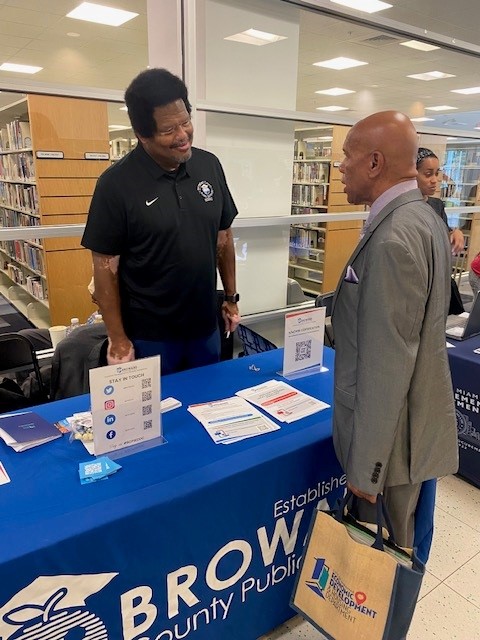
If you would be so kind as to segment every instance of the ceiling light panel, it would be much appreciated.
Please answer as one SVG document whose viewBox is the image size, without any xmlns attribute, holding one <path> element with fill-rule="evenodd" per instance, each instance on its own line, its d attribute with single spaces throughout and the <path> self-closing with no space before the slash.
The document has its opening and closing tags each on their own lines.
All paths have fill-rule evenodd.
<svg viewBox="0 0 480 640">
<path fill-rule="evenodd" d="M 19 73 L 34 74 L 42 70 L 44 67 L 19 64 L 9 63 L 3 63 L 0 67 L 0 71 L 7 71 Z"/>
<path fill-rule="evenodd" d="M 355 91 L 337 87 L 335 87 L 330 89 L 324 90 L 319 90 L 314 93 L 325 95 L 336 96 L 338 96 L 345 95 L 355 93 Z"/>
<path fill-rule="evenodd" d="M 439 49 L 440 47 L 416 40 L 409 40 L 411 41 L 400 42 L 399 44 L 403 46 L 422 51 L 427 52 Z"/>
<path fill-rule="evenodd" d="M 425 81 L 429 81 L 454 77 L 457 77 L 453 74 L 449 74 L 439 71 L 433 71 L 417 74 L 407 75 L 407 77 L 411 78 Z"/>
<path fill-rule="evenodd" d="M 451 90 L 451 92 L 461 94 L 467 95 L 471 95 L 480 93 L 480 87 L 470 87 L 470 88 Z"/>
<path fill-rule="evenodd" d="M 261 46 L 274 43 L 283 40 L 287 39 L 287 37 L 258 30 L 252 28 L 245 31 L 223 38 L 226 40 L 234 41 L 257 46 Z"/>
<path fill-rule="evenodd" d="M 434 111 L 438 111 L 457 110 L 457 107 L 450 106 L 446 105 L 437 105 L 439 106 L 428 107 L 424 108 L 427 110 Z"/>
<path fill-rule="evenodd" d="M 392 5 L 388 3 L 384 2 L 380 0 L 331 0 L 332 3 L 340 5 L 360 11 L 368 13 L 373 13 L 387 9 L 392 7 Z"/>
<path fill-rule="evenodd" d="M 66 15 L 66 17 L 112 26 L 119 26 L 138 16 L 140 14 L 132 12 L 88 2 L 83 2 L 75 9 Z"/>
<path fill-rule="evenodd" d="M 327 111 L 332 112 L 348 110 L 348 107 L 334 105 L 330 105 L 330 106 L 321 107 L 317 107 L 317 110 Z"/>
<path fill-rule="evenodd" d="M 417 117 L 415 118 L 411 118 L 411 121 L 414 122 L 423 122 L 432 121 L 436 120 L 434 118 L 424 117 Z"/>
<path fill-rule="evenodd" d="M 316 66 L 338 70 L 341 70 L 369 64 L 365 62 L 345 57 L 338 57 L 336 58 L 317 62 L 312 65 Z"/>
</svg>

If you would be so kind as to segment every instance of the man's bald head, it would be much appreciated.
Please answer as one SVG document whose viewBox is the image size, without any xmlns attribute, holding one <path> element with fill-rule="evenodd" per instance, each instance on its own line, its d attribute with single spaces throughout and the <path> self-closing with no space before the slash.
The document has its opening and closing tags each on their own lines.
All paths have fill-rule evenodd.
<svg viewBox="0 0 480 640">
<path fill-rule="evenodd" d="M 351 204 L 371 204 L 380 195 L 394 185 L 404 181 L 416 178 L 416 155 L 418 144 L 415 128 L 407 116 L 397 111 L 385 111 L 371 115 L 355 124 L 347 135 L 344 147 L 345 158 L 340 168 L 344 176 L 345 190 Z"/>
</svg>

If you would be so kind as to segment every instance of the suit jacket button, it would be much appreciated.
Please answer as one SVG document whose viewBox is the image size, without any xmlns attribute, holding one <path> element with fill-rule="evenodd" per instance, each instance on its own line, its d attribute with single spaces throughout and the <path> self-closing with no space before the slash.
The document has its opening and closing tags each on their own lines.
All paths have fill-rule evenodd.
<svg viewBox="0 0 480 640">
<path fill-rule="evenodd" d="M 383 466 L 381 462 L 376 462 L 375 466 L 379 468 L 381 468 Z"/>
<path fill-rule="evenodd" d="M 376 478 L 372 477 L 371 481 L 373 484 L 377 484 L 378 483 L 378 479 L 375 477 Z"/>
</svg>

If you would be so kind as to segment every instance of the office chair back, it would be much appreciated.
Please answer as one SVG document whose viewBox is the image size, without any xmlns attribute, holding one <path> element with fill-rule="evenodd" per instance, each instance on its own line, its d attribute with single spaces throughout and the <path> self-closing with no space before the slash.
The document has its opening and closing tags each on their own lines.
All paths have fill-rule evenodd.
<svg viewBox="0 0 480 640">
<path fill-rule="evenodd" d="M 325 329 L 324 338 L 324 345 L 329 347 L 334 348 L 334 342 L 333 329 L 331 323 L 331 317 L 333 304 L 333 300 L 335 292 L 331 291 L 323 294 L 318 295 L 315 301 L 315 307 L 325 307 L 326 309 Z"/>
<path fill-rule="evenodd" d="M 315 301 L 315 307 L 326 307 L 326 317 L 330 317 L 332 313 L 333 300 L 335 292 L 331 291 L 326 293 L 320 294 L 317 297 Z"/>
<path fill-rule="evenodd" d="M 251 355 L 278 348 L 275 344 L 271 342 L 245 325 L 239 324 L 237 328 L 237 333 L 243 345 L 243 353 L 240 355 Z"/>
<path fill-rule="evenodd" d="M 38 383 L 41 400 L 46 402 L 48 399 L 48 395 L 43 383 L 38 362 L 33 345 L 27 338 L 16 333 L 5 333 L 0 335 L 0 371 L 3 373 L 13 373 L 23 371 L 33 370 L 37 379 Z"/>
</svg>

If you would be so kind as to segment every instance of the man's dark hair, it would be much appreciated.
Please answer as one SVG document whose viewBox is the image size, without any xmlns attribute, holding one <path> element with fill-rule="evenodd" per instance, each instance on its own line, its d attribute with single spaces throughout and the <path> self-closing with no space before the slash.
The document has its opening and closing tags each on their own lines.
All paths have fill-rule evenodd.
<svg viewBox="0 0 480 640">
<path fill-rule="evenodd" d="M 142 72 L 134 78 L 126 90 L 125 95 L 125 101 L 133 130 L 143 137 L 148 138 L 153 136 L 157 129 L 153 114 L 155 108 L 164 106 L 180 99 L 184 102 L 187 112 L 191 114 L 191 106 L 188 99 L 188 91 L 184 82 L 177 76 L 165 69 L 159 68 L 152 68 Z"/>
</svg>

